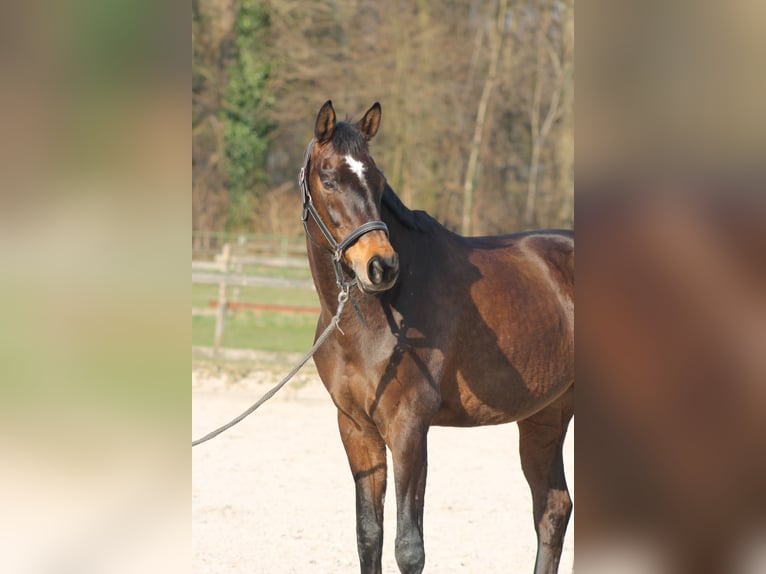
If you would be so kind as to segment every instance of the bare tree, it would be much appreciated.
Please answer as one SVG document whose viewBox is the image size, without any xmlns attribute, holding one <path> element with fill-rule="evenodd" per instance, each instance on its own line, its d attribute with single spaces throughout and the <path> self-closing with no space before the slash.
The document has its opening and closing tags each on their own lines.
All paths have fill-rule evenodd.
<svg viewBox="0 0 766 574">
<path fill-rule="evenodd" d="M 495 19 L 491 27 L 489 35 L 489 43 L 490 57 L 489 66 L 478 105 L 471 146 L 467 164 L 463 188 L 464 198 L 461 231 L 464 235 L 470 235 L 472 227 L 473 205 L 475 182 L 478 159 L 483 139 L 487 114 L 487 109 L 496 80 L 498 63 L 502 49 L 502 45 L 506 23 L 507 0 L 499 0 Z"/>
<path fill-rule="evenodd" d="M 563 12 L 562 23 L 562 88 L 560 122 L 560 134 L 558 140 L 560 203 L 558 214 L 558 219 L 562 225 L 572 226 L 574 217 L 574 10 L 571 2 L 565 2 L 562 7 Z"/>
<path fill-rule="evenodd" d="M 253 231 L 300 233 L 294 181 L 317 109 L 327 99 L 333 99 L 337 109 L 354 117 L 378 100 L 383 104 L 383 123 L 372 150 L 378 164 L 404 201 L 418 209 L 427 209 L 450 228 L 466 233 L 505 232 L 531 225 L 558 226 L 572 221 L 573 47 L 572 0 L 452 0 L 448 11 L 432 0 L 346 0 L 342 2 L 305 2 L 301 0 L 262 0 L 267 23 L 256 57 L 264 59 L 269 71 L 265 87 L 270 103 L 262 112 L 276 128 L 270 135 L 263 177 L 264 186 L 252 220 Z M 193 224 L 195 229 L 223 229 L 229 199 L 223 132 L 227 119 L 219 93 L 226 76 L 227 14 L 235 14 L 236 0 L 194 0 L 193 9 L 216 22 L 194 17 L 195 61 L 193 147 Z"/>
<path fill-rule="evenodd" d="M 541 152 L 552 127 L 560 112 L 559 106 L 564 78 L 559 57 L 549 43 L 548 36 L 551 19 L 551 9 L 550 5 L 542 4 L 540 14 L 540 22 L 535 34 L 536 60 L 533 96 L 528 108 L 530 122 L 531 146 L 532 144 L 526 203 L 524 214 L 524 223 L 529 226 L 534 223 L 535 207 L 538 185 L 538 174 Z M 552 85 L 548 92 L 547 110 L 543 111 L 543 86 L 545 81 L 546 67 L 546 61 L 549 61 L 554 73 Z"/>
</svg>

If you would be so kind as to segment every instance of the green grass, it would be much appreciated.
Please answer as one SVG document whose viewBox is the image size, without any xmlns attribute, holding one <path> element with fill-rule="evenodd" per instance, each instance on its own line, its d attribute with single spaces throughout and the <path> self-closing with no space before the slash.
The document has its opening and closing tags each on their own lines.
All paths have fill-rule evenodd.
<svg viewBox="0 0 766 574">
<path fill-rule="evenodd" d="M 318 313 L 290 313 L 267 311 L 236 310 L 227 312 L 224 328 L 223 347 L 232 348 L 304 353 L 312 346 Z M 280 287 L 239 287 L 237 300 L 241 302 L 263 303 L 268 304 L 319 307 L 318 296 L 312 289 Z M 215 316 L 192 316 L 192 346 L 213 346 Z M 218 285 L 192 284 L 192 308 L 210 309 L 210 301 L 218 299 Z M 228 301 L 234 300 L 235 288 L 230 286 L 227 291 Z M 307 270 L 298 270 L 303 272 L 307 279 L 311 277 Z"/>
<path fill-rule="evenodd" d="M 312 315 L 253 311 L 238 311 L 227 315 L 224 329 L 223 346 L 229 348 L 253 349 L 286 352 L 305 352 L 312 346 L 317 317 Z M 213 346 L 215 316 L 192 316 L 192 346 Z"/>
</svg>

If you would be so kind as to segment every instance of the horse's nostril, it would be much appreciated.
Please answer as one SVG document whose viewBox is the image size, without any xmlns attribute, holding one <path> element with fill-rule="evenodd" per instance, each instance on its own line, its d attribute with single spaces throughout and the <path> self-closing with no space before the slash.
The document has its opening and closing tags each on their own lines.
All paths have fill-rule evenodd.
<svg viewBox="0 0 766 574">
<path fill-rule="evenodd" d="M 368 276 L 370 284 L 376 286 L 380 286 L 386 284 L 390 284 L 398 278 L 399 270 L 399 266 L 398 255 L 394 254 L 391 256 L 385 257 L 377 255 L 372 257 L 368 263 Z"/>
<path fill-rule="evenodd" d="M 384 269 L 382 260 L 379 256 L 375 256 L 371 258 L 368 264 L 368 276 L 371 282 L 376 285 L 380 284 L 383 280 L 384 273 Z"/>
</svg>

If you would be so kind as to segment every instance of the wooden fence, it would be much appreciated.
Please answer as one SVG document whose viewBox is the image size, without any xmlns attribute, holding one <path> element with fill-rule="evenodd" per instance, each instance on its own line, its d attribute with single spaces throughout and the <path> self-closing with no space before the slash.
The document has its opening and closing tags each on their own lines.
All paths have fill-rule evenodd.
<svg viewBox="0 0 766 574">
<path fill-rule="evenodd" d="M 292 236 L 261 234 L 236 234 L 224 232 L 192 232 L 192 259 L 199 262 L 212 260 L 221 255 L 224 244 L 229 244 L 231 249 L 236 253 L 257 256 L 283 258 L 302 258 L 305 262 L 306 252 L 305 239 L 304 235 Z"/>
<path fill-rule="evenodd" d="M 319 307 L 283 305 L 277 305 L 265 303 L 244 303 L 239 301 L 239 288 L 259 286 L 314 289 L 313 279 L 248 273 L 243 272 L 247 267 L 289 269 L 309 269 L 303 244 L 303 252 L 290 250 L 292 245 L 286 237 L 283 241 L 275 241 L 271 246 L 278 245 L 278 251 L 269 253 L 264 247 L 265 243 L 239 240 L 233 247 L 231 243 L 223 243 L 219 252 L 213 255 L 212 259 L 192 259 L 192 284 L 211 284 L 218 285 L 218 298 L 211 302 L 212 308 L 192 308 L 192 315 L 215 315 L 214 348 L 219 349 L 222 343 L 225 325 L 226 314 L 228 310 L 246 309 L 319 314 Z M 233 288 L 231 300 L 228 296 L 230 287 Z M 263 249 L 261 253 L 251 253 Z"/>
</svg>

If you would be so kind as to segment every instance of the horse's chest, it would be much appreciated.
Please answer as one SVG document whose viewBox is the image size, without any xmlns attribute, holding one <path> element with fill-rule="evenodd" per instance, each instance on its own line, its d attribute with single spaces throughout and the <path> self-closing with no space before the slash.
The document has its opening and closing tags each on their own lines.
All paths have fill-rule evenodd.
<svg viewBox="0 0 766 574">
<path fill-rule="evenodd" d="M 359 414 L 367 418 L 374 418 L 390 415 L 402 408 L 413 408 L 436 411 L 439 404 L 438 386 L 443 374 L 443 354 L 439 349 L 427 348 L 417 348 L 404 343 L 390 347 L 383 352 L 380 348 L 370 352 L 347 354 L 331 365 L 317 365 L 321 377 L 336 406 L 348 414 Z"/>
</svg>

